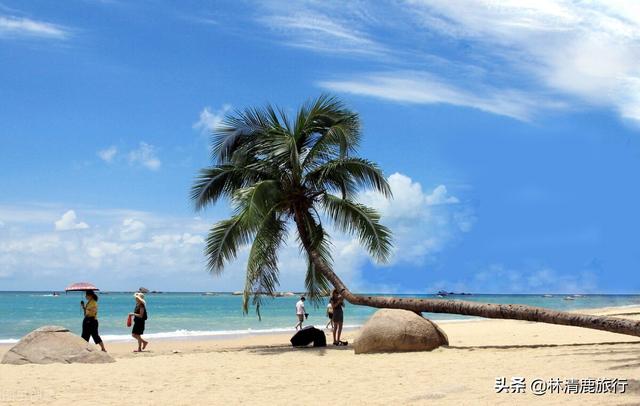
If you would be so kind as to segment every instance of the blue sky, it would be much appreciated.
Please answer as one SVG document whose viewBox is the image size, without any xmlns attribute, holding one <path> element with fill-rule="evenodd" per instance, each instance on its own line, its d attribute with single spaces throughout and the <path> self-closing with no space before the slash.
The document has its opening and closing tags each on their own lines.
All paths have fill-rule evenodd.
<svg viewBox="0 0 640 406">
<path fill-rule="evenodd" d="M 290 110 L 325 91 L 336 94 L 361 115 L 365 138 L 360 154 L 381 164 L 396 196 L 392 202 L 366 192 L 360 198 L 378 209 L 396 236 L 396 253 L 390 265 L 373 265 L 351 237 L 338 235 L 335 242 L 336 270 L 357 290 L 395 292 L 430 292 L 440 289 L 495 293 L 563 292 L 572 293 L 633 293 L 640 287 L 638 242 L 640 195 L 636 184 L 640 168 L 640 9 L 637 3 L 612 1 L 585 3 L 567 1 L 475 3 L 418 1 L 340 2 L 157 1 L 73 0 L 64 2 L 0 0 L 0 249 L 0 289 L 60 289 L 72 281 L 91 280 L 107 289 L 134 289 L 141 285 L 163 290 L 239 290 L 243 285 L 243 251 L 222 278 L 214 279 L 205 273 L 201 242 L 211 224 L 229 213 L 226 204 L 195 214 L 187 195 L 196 170 L 208 164 L 207 133 L 232 109 L 272 102 Z M 304 265 L 294 245 L 282 253 L 282 289 L 300 289 Z"/>
</svg>

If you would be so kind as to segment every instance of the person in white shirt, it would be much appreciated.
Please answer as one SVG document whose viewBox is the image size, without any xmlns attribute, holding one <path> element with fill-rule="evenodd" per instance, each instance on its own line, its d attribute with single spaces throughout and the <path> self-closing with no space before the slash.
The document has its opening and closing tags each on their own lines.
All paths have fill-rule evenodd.
<svg viewBox="0 0 640 406">
<path fill-rule="evenodd" d="M 304 303 L 305 301 L 305 297 L 301 296 L 299 301 L 296 304 L 296 313 L 298 320 L 298 322 L 295 327 L 296 330 L 301 329 L 302 329 L 302 325 L 306 315 L 305 307 Z"/>
</svg>

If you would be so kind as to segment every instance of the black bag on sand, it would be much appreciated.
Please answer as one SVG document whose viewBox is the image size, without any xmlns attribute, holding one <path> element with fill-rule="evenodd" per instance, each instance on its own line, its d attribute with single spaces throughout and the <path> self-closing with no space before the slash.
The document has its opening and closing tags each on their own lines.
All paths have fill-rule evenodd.
<svg viewBox="0 0 640 406">
<path fill-rule="evenodd" d="M 312 326 L 308 326 L 298 331 L 294 335 L 290 340 L 292 346 L 297 347 L 302 347 L 307 346 L 313 342 L 313 347 L 319 347 L 326 346 L 326 337 L 323 331 L 319 330 Z"/>
<path fill-rule="evenodd" d="M 313 342 L 313 346 L 316 347 L 326 347 L 326 338 L 325 334 L 322 330 L 316 329 L 315 330 L 315 334 Z"/>
</svg>

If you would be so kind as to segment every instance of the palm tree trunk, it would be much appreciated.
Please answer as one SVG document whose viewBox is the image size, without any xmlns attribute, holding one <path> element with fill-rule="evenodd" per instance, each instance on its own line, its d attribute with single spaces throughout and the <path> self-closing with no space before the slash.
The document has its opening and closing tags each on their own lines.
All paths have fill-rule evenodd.
<svg viewBox="0 0 640 406">
<path fill-rule="evenodd" d="M 540 307 L 512 304 L 493 304 L 454 300 L 422 299 L 356 295 L 351 292 L 340 279 L 311 247 L 308 243 L 308 237 L 304 231 L 304 227 L 297 226 L 304 245 L 315 266 L 332 284 L 348 302 L 358 305 L 380 308 L 402 309 L 417 312 L 446 313 L 481 317 L 486 318 L 522 320 L 588 328 L 640 337 L 640 321 L 604 316 L 598 316 L 557 311 Z"/>
</svg>

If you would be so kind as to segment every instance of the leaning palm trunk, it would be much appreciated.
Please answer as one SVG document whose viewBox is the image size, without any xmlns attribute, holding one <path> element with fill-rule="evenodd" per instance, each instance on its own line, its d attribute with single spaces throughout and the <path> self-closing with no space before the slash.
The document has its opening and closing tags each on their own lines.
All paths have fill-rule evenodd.
<svg viewBox="0 0 640 406">
<path fill-rule="evenodd" d="M 588 328 L 640 337 L 640 321 L 603 316 L 598 316 L 557 311 L 540 307 L 512 304 L 495 304 L 453 300 L 418 299 L 374 296 L 366 296 L 353 294 L 344 284 L 338 276 L 327 266 L 315 252 L 310 252 L 310 256 L 318 270 L 325 276 L 347 301 L 353 304 L 379 308 L 403 309 L 418 312 L 443 313 L 456 314 L 488 318 L 521 320 Z"/>
</svg>

